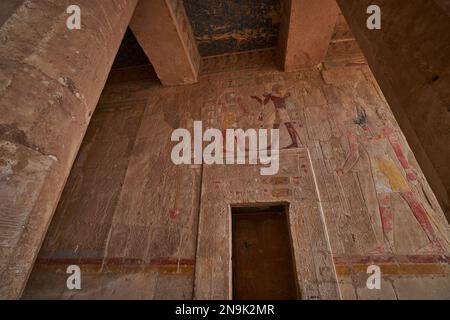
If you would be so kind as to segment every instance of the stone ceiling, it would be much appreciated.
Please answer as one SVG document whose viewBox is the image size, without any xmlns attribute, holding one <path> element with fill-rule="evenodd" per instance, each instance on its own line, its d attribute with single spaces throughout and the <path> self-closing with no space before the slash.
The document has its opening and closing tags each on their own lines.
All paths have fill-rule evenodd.
<svg viewBox="0 0 450 320">
<path fill-rule="evenodd" d="M 280 0 L 229 0 L 225 1 L 219 0 L 183 0 L 186 12 L 190 20 L 195 36 L 201 56 L 211 56 L 246 51 L 275 47 L 277 44 L 280 26 Z"/>
<path fill-rule="evenodd" d="M 183 0 L 186 11 L 195 34 L 198 47 L 203 60 L 203 69 L 216 69 L 214 62 L 218 55 L 237 53 L 244 58 L 244 62 L 248 65 L 261 63 L 260 59 L 273 60 L 273 50 L 264 50 L 258 55 L 256 50 L 273 48 L 277 46 L 280 23 L 280 0 L 229 0 L 225 1 L 213 0 Z M 353 50 L 353 46 L 358 49 L 355 41 L 342 14 L 340 14 L 333 37 L 329 54 L 327 60 L 335 60 L 340 57 L 345 61 L 351 54 L 361 61 L 362 53 L 358 50 Z M 150 64 L 149 60 L 129 28 L 125 35 L 113 66 L 113 69 Z M 230 64 L 237 64 L 234 60 L 230 60 Z"/>
</svg>

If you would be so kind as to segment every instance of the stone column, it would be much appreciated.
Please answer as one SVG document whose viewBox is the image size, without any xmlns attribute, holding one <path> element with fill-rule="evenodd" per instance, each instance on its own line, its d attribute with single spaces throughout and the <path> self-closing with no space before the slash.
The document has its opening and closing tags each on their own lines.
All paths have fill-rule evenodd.
<svg viewBox="0 0 450 320">
<path fill-rule="evenodd" d="M 167 86 L 178 85 L 192 84 L 197 82 L 201 59 L 197 47 L 196 41 L 183 5 L 182 0 L 153 0 L 151 1 L 140 1 L 135 14 L 131 22 L 130 26 L 138 41 L 147 55 L 163 85 Z"/>
<path fill-rule="evenodd" d="M 335 0 L 282 0 L 282 20 L 279 43 L 281 56 L 280 60 L 284 71 L 288 72 L 308 68 L 316 67 L 324 61 L 339 13 L 339 10 Z"/>
<path fill-rule="evenodd" d="M 26 282 L 54 211 L 89 122 L 105 83 L 122 38 L 137 4 L 137 0 L 114 0 L 102 1 L 80 0 L 76 1 L 81 10 L 81 30 L 69 30 L 66 24 L 68 17 L 67 8 L 73 2 L 65 0 L 28 0 L 16 1 L 11 7 L 1 3 L 0 9 L 9 9 L 9 17 L 2 11 L 0 23 L 0 224 L 0 298 L 5 299 L 19 298 Z"/>
</svg>

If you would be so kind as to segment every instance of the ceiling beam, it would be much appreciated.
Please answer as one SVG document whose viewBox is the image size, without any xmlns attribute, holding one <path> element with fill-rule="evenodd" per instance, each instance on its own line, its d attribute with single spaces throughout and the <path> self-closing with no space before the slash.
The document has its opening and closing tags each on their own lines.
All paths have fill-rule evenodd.
<svg viewBox="0 0 450 320">
<path fill-rule="evenodd" d="M 136 10 L 130 26 L 138 41 L 151 62 L 162 84 L 168 86 L 190 84 L 197 82 L 200 62 L 200 57 L 192 30 L 181 0 L 154 0 L 150 1 L 140 1 Z"/>
<path fill-rule="evenodd" d="M 339 10 L 335 0 L 282 0 L 282 23 L 280 33 L 280 61 L 284 71 L 293 71 L 301 69 L 314 67 L 322 63 L 326 55 L 338 16 Z"/>
</svg>

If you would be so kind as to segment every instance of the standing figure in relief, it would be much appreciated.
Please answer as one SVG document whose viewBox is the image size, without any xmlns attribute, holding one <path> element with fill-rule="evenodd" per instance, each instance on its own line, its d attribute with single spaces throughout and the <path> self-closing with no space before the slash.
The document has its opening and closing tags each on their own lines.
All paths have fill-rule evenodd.
<svg viewBox="0 0 450 320">
<path fill-rule="evenodd" d="M 227 90 L 219 99 L 218 104 L 220 108 L 222 116 L 221 122 L 224 145 L 223 147 L 225 152 L 227 152 L 226 147 L 226 129 L 240 129 L 241 122 L 245 122 L 245 121 L 248 116 L 249 112 L 243 103 L 242 97 L 237 94 L 234 90 Z M 235 144 L 236 142 L 236 136 L 235 139 Z"/>
<path fill-rule="evenodd" d="M 350 148 L 350 152 L 342 168 L 337 170 L 338 176 L 347 173 L 358 161 L 360 157 L 360 152 L 367 152 L 370 159 L 371 169 L 377 195 L 382 229 L 386 243 L 374 249 L 371 253 L 384 253 L 394 249 L 394 217 L 395 213 L 392 209 L 391 202 L 393 194 L 397 193 L 405 201 L 429 240 L 429 245 L 421 249 L 419 253 L 441 253 L 443 249 L 432 224 L 428 213 L 411 188 L 410 183 L 416 183 L 417 177 L 404 153 L 396 131 L 389 123 L 387 112 L 380 107 L 376 112 L 381 121 L 381 125 L 373 128 L 369 127 L 369 120 L 364 107 L 357 107 L 356 130 L 348 130 L 346 134 Z M 393 151 L 403 170 L 401 170 L 389 155 Z"/>
<path fill-rule="evenodd" d="M 289 134 L 291 140 L 291 144 L 284 148 L 286 149 L 302 147 L 302 143 L 299 135 L 292 123 L 286 108 L 286 100 L 292 95 L 286 91 L 288 90 L 281 84 L 274 84 L 272 88 L 272 92 L 263 94 L 263 98 L 256 96 L 251 96 L 251 98 L 256 100 L 263 106 L 267 105 L 271 100 L 275 108 L 275 117 L 273 125 L 273 129 L 279 129 L 282 124 L 284 124 Z"/>
</svg>

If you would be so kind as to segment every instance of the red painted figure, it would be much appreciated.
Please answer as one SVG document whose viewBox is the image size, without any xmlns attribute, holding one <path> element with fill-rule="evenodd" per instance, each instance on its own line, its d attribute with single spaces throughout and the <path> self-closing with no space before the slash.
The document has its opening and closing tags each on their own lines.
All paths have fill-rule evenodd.
<svg viewBox="0 0 450 320">
<path fill-rule="evenodd" d="M 251 98 L 255 99 L 263 106 L 267 104 L 272 101 L 275 108 L 275 119 L 273 125 L 273 129 L 279 129 L 282 123 L 285 125 L 287 129 L 291 139 L 291 144 L 285 148 L 294 148 L 301 147 L 302 143 L 300 138 L 291 121 L 288 113 L 286 107 L 286 99 L 290 97 L 290 93 L 288 93 L 286 89 L 283 85 L 279 84 L 275 84 L 272 88 L 272 93 L 264 94 L 262 99 L 256 96 L 251 96 Z"/>
</svg>

